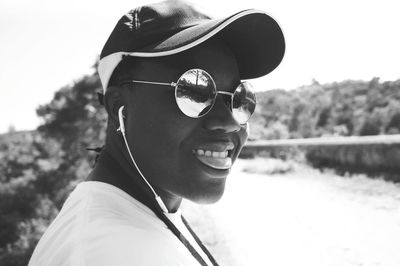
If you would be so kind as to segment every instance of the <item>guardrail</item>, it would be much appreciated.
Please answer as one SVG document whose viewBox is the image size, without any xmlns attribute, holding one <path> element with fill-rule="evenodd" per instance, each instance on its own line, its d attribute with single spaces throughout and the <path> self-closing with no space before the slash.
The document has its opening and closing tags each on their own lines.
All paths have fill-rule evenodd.
<svg viewBox="0 0 400 266">
<path fill-rule="evenodd" d="M 310 138 L 294 139 L 263 140 L 253 141 L 248 141 L 245 147 L 248 148 L 255 148 L 260 149 L 270 147 L 279 147 L 302 146 L 336 146 L 359 145 L 383 145 L 400 144 L 400 134 L 396 134 L 394 135 L 383 135 L 367 136 L 331 137 Z"/>
</svg>

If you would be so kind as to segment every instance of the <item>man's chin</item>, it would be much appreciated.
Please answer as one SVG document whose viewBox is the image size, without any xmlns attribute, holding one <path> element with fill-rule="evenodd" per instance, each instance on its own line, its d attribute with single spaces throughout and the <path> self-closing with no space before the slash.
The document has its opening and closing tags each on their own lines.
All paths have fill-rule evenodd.
<svg viewBox="0 0 400 266">
<path fill-rule="evenodd" d="M 196 203 L 199 204 L 204 205 L 213 204 L 219 201 L 222 197 L 222 195 L 218 196 L 220 197 L 209 198 L 202 200 L 197 201 Z"/>
<path fill-rule="evenodd" d="M 207 191 L 207 193 L 203 193 L 199 195 L 191 195 L 193 196 L 186 198 L 189 200 L 195 203 L 204 205 L 208 204 L 212 204 L 218 202 L 222 197 L 224 193 L 225 186 L 222 186 L 224 187 L 218 189 L 214 189 L 211 191 Z"/>
</svg>

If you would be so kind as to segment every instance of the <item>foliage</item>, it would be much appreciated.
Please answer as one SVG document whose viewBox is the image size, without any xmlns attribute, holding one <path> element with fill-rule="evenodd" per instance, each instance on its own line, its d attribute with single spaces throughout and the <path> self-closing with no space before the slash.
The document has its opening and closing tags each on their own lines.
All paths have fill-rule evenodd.
<svg viewBox="0 0 400 266">
<path fill-rule="evenodd" d="M 350 80 L 322 85 L 315 81 L 310 86 L 304 86 L 292 91 L 287 91 L 279 89 L 262 92 L 257 95 L 258 107 L 250 122 L 252 126 L 251 139 L 269 139 L 302 138 L 328 136 L 373 135 L 398 133 L 400 129 L 400 80 L 381 82 L 376 78 L 369 81 L 354 81 Z"/>
<path fill-rule="evenodd" d="M 56 184 L 58 180 L 54 180 L 54 174 L 59 164 L 59 159 L 62 152 L 56 152 L 58 145 L 57 141 L 45 140 L 35 131 L 31 132 L 27 131 L 4 135 L 0 139 L 0 179 L 1 183 L 0 190 L 0 265 L 26 265 L 33 247 L 36 242 L 44 231 L 45 226 L 55 217 L 56 211 L 56 207 L 52 200 L 58 188 Z"/>
<path fill-rule="evenodd" d="M 322 85 L 315 81 L 311 85 L 301 87 L 294 91 L 276 90 L 263 92 L 258 95 L 259 108 L 252 119 L 251 139 L 271 139 L 302 138 L 326 136 L 337 136 L 395 134 L 400 133 L 400 80 L 394 81 L 380 82 L 377 77 L 369 81 L 345 81 Z M 360 172 L 372 175 L 382 175 L 393 181 L 400 182 L 398 163 L 400 159 L 398 155 L 400 148 L 396 146 L 375 145 L 374 147 L 354 146 L 314 147 L 306 150 L 306 160 L 316 167 L 332 167 L 341 172 Z M 283 157 L 279 155 L 292 152 L 286 148 L 271 148 L 267 150 L 272 157 Z M 256 151 L 245 148 L 241 157 L 252 157 Z"/>
<path fill-rule="evenodd" d="M 44 122 L 36 131 L 11 133 L 0 136 L 0 261 L 0 265 L 26 265 L 39 238 L 55 216 L 75 184 L 86 177 L 94 160 L 94 155 L 89 155 L 85 147 L 93 147 L 102 146 L 105 136 L 105 112 L 96 99 L 96 92 L 100 90 L 100 84 L 97 72 L 92 75 L 86 76 L 56 92 L 51 102 L 38 108 L 37 112 Z"/>
<path fill-rule="evenodd" d="M 388 145 L 386 144 L 378 144 L 370 146 L 362 145 L 340 146 L 319 146 L 309 147 L 306 153 L 306 157 L 313 167 L 320 168 L 335 168 L 339 174 L 351 173 L 366 173 L 370 176 L 375 177 L 382 177 L 387 180 L 395 182 L 400 182 L 400 164 L 400 144 L 394 144 Z"/>
</svg>

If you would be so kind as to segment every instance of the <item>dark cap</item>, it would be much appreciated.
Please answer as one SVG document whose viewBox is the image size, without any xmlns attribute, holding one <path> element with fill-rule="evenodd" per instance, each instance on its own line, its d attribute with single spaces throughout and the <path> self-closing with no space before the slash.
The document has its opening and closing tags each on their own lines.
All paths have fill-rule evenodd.
<svg viewBox="0 0 400 266">
<path fill-rule="evenodd" d="M 285 43 L 283 33 L 279 25 L 272 17 L 261 11 L 251 9 L 242 11 L 223 19 L 213 19 L 209 16 L 200 12 L 187 3 L 177 0 L 170 0 L 141 7 L 132 10 L 120 19 L 108 39 L 102 50 L 98 69 L 102 84 L 105 91 L 113 71 L 125 55 L 140 57 L 157 57 L 177 54 L 200 44 L 218 34 L 230 47 L 237 59 L 241 79 L 248 79 L 260 77 L 269 73 L 279 65 L 283 57 L 285 49 Z"/>
</svg>

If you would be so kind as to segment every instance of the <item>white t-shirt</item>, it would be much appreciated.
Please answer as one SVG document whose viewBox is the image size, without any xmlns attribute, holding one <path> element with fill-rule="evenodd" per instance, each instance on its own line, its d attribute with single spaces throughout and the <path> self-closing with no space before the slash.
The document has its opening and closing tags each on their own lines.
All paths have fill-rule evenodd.
<svg viewBox="0 0 400 266">
<path fill-rule="evenodd" d="M 189 251 L 167 227 L 149 208 L 118 188 L 106 183 L 94 181 L 81 182 L 70 195 L 64 204 L 59 214 L 49 227 L 38 243 L 29 262 L 29 266 L 58 266 L 62 265 L 69 266 L 133 266 L 154 266 L 199 265 L 198 261 L 193 257 Z M 197 244 L 182 222 L 180 209 L 176 213 L 166 214 L 170 219 L 208 264 L 211 265 L 208 258 Z"/>
</svg>

